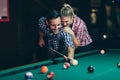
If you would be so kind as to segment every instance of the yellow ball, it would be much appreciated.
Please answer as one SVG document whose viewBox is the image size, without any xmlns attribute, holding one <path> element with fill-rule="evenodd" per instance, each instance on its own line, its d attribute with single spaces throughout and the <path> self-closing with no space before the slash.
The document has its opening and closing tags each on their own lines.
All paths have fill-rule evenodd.
<svg viewBox="0 0 120 80">
<path fill-rule="evenodd" d="M 70 63 L 74 66 L 78 65 L 78 61 L 76 59 L 72 59 L 71 58 Z"/>
</svg>

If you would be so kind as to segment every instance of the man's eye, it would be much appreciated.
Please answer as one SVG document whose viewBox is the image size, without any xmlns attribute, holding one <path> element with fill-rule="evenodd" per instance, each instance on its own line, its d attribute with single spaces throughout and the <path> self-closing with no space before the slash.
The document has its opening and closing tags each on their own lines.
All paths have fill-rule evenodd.
<svg viewBox="0 0 120 80">
<path fill-rule="evenodd" d="M 58 26 L 62 25 L 60 24 L 56 25 Z"/>
<path fill-rule="evenodd" d="M 68 23 L 68 21 L 65 22 Z"/>
</svg>

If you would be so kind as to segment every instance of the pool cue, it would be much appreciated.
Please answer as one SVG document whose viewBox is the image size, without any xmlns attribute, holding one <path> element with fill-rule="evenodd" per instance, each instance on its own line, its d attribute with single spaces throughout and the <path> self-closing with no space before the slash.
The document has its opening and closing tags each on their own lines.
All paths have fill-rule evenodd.
<svg viewBox="0 0 120 80">
<path fill-rule="evenodd" d="M 63 55 L 63 54 L 59 52 L 54 49 L 50 48 L 46 46 L 44 46 L 50 50 L 55 52 L 60 55 L 64 57 L 66 55 Z M 66 56 L 69 60 L 73 60 L 72 59 Z"/>
<path fill-rule="evenodd" d="M 64 56 L 66 56 L 61 53 L 51 48 L 47 47 L 48 49 L 55 52 L 60 55 L 64 57 Z"/>
</svg>

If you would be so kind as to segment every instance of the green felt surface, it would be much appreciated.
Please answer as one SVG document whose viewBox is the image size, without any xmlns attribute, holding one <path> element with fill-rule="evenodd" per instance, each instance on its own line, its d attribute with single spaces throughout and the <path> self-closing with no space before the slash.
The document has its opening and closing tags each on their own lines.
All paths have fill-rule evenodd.
<svg viewBox="0 0 120 80">
<path fill-rule="evenodd" d="M 23 66 L 7 70 L 1 71 L 0 72 L 0 80 L 25 80 L 25 73 L 28 72 L 32 72 L 34 77 L 32 80 L 47 80 L 47 72 L 46 74 L 42 74 L 40 71 L 40 67 L 43 65 L 47 65 L 49 70 L 49 72 L 54 72 L 55 76 L 53 80 L 68 80 L 66 79 L 73 80 L 120 80 L 120 68 L 117 68 L 117 62 L 119 62 L 120 60 L 120 50 L 111 50 L 113 49 L 105 51 L 105 54 L 100 54 L 99 50 L 96 50 L 88 52 L 77 54 L 75 56 L 79 63 L 77 66 L 72 66 L 71 64 L 70 68 L 69 68 L 65 70 L 63 67 L 64 62 L 61 62 L 55 65 L 51 64 L 53 62 L 49 61 L 45 61 L 33 64 Z M 89 74 L 87 69 L 89 65 L 93 65 L 95 68 L 94 72 Z"/>
</svg>

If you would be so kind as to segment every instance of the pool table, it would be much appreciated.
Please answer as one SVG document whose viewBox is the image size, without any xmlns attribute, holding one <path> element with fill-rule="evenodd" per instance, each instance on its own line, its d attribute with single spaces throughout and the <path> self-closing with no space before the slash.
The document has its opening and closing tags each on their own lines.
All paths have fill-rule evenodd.
<svg viewBox="0 0 120 80">
<path fill-rule="evenodd" d="M 95 50 L 87 52 L 79 53 L 75 54 L 75 58 L 78 60 L 79 64 L 77 66 L 73 66 L 71 65 L 68 69 L 64 69 L 63 66 L 64 62 L 63 58 L 56 58 L 60 61 L 59 62 L 58 64 L 52 64 L 52 61 L 48 60 L 31 64 L 26 65 L 17 67 L 10 69 L 0 71 L 0 80 L 25 80 L 25 73 L 28 72 L 32 72 L 34 77 L 32 80 L 47 80 L 47 73 L 43 74 L 40 70 L 41 66 L 45 65 L 47 66 L 49 70 L 48 72 L 54 72 L 55 75 L 53 80 L 85 80 L 120 80 L 120 68 L 117 67 L 117 62 L 119 62 L 120 60 L 120 50 L 118 49 L 107 49 L 103 55 L 102 53 L 101 55 L 100 50 Z M 94 72 L 93 73 L 89 73 L 88 71 L 88 67 L 89 65 L 93 65 L 95 68 Z"/>
</svg>

